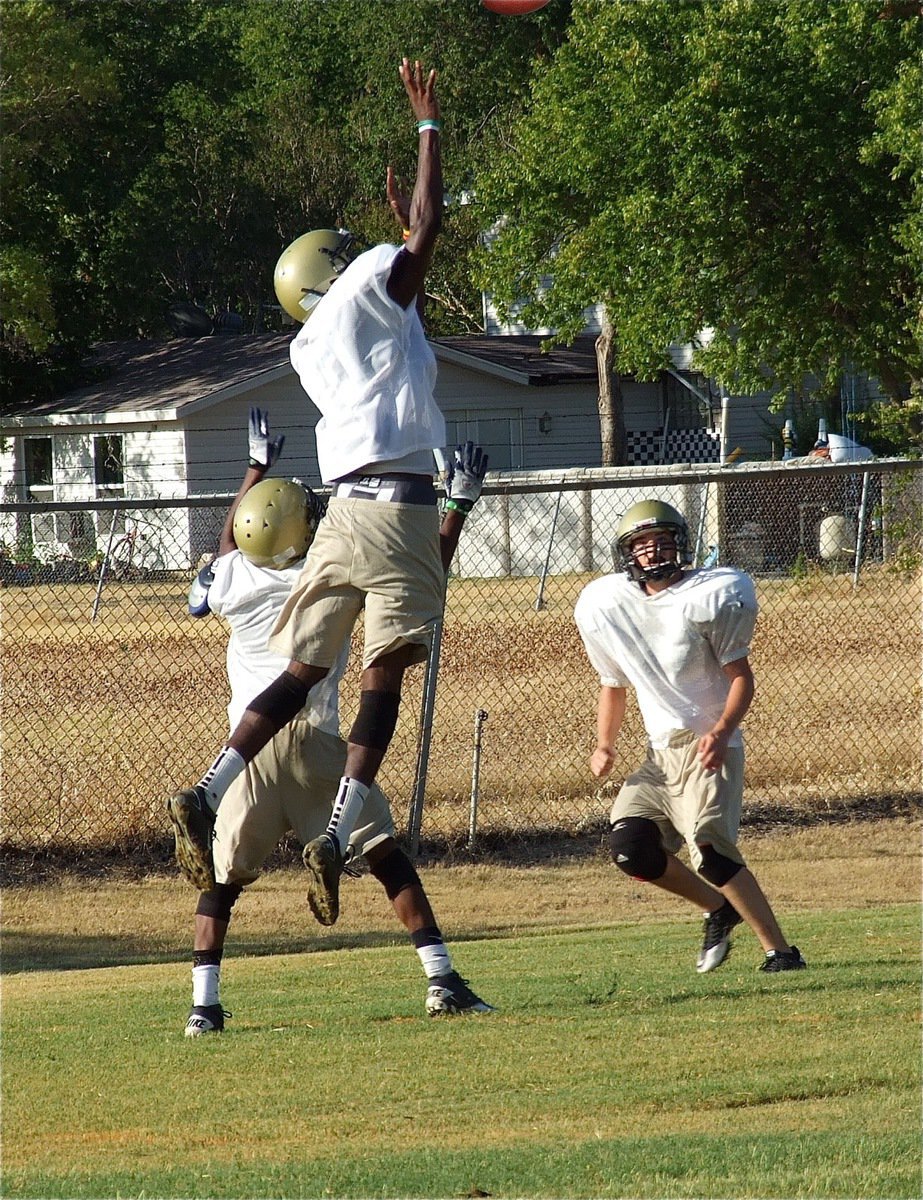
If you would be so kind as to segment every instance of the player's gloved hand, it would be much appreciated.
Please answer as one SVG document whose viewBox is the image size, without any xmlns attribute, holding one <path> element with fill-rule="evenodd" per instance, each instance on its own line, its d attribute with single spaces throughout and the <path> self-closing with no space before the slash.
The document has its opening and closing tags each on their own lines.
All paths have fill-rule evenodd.
<svg viewBox="0 0 923 1200">
<path fill-rule="evenodd" d="M 262 410 L 251 406 L 249 420 L 249 467 L 267 470 L 279 459 L 285 439 L 285 435 L 280 435 L 275 438 L 270 437 L 268 417 Z"/>
<path fill-rule="evenodd" d="M 452 468 L 452 473 L 446 484 L 446 507 L 468 514 L 480 496 L 488 464 L 488 456 L 480 446 L 475 446 L 470 440 L 463 445 L 456 447 Z"/>
</svg>

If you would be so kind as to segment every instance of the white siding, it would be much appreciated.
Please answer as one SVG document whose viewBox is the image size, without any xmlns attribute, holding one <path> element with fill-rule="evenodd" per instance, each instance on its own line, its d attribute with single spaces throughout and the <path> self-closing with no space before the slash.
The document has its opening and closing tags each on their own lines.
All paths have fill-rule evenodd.
<svg viewBox="0 0 923 1200">
<path fill-rule="evenodd" d="M 204 409 L 185 419 L 188 484 L 188 494 L 199 495 L 236 491 L 247 464 L 249 411 L 253 405 L 266 411 L 274 435 L 284 434 L 285 438 L 283 454 L 275 473 L 298 478 L 310 486 L 317 486 L 319 477 L 314 434 L 314 427 L 320 415 L 304 392 L 295 373 L 291 374 Z"/>
</svg>

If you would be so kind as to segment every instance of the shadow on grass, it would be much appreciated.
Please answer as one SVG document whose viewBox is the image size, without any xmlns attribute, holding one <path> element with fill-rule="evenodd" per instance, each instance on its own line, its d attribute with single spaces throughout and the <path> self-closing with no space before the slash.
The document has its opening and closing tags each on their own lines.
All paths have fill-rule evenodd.
<svg viewBox="0 0 923 1200">
<path fill-rule="evenodd" d="M 118 966 L 181 962 L 191 960 L 191 946 L 178 950 L 172 940 L 169 948 L 140 936 L 125 934 L 92 936 L 4 932 L 0 970 L 3 975 L 49 970 L 55 971 L 106 968 Z M 382 948 L 406 944 L 406 935 L 397 932 L 374 931 L 340 936 L 266 939 L 236 936 L 226 950 L 224 959 L 324 952 L 343 949 Z"/>
<path fill-rule="evenodd" d="M 153 938 L 121 933 L 92 936 L 74 934 L 4 931 L 0 959 L 0 975 L 7 976 L 29 972 L 95 969 L 123 966 L 191 962 L 192 943 L 177 949 L 177 938 L 171 937 L 168 945 L 162 937 Z M 396 925 L 394 930 L 376 930 L 339 935 L 266 938 L 235 932 L 225 950 L 224 961 L 242 958 L 319 953 L 348 949 L 375 949 L 408 946 L 407 935 Z M 465 936 L 465 941 L 480 941 L 508 935 L 508 931 L 486 929 Z"/>
</svg>

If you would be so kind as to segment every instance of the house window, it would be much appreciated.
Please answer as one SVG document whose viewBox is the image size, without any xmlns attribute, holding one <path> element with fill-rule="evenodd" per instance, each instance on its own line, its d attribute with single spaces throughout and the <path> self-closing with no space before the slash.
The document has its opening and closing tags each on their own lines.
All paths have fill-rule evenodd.
<svg viewBox="0 0 923 1200">
<path fill-rule="evenodd" d="M 96 488 L 97 499 L 112 499 L 124 497 L 125 493 L 124 478 L 124 439 L 122 435 L 96 435 L 93 440 L 94 473 Z M 109 536 L 115 522 L 115 533 L 124 533 L 124 520 L 116 510 L 104 509 L 97 514 L 97 529 L 100 537 Z"/>
<path fill-rule="evenodd" d="M 24 439 L 24 470 L 27 495 L 33 499 L 49 500 L 53 498 L 53 454 L 51 437 L 38 437 Z"/>
<path fill-rule="evenodd" d="M 506 470 L 522 468 L 522 410 L 492 410 L 488 413 L 475 410 L 454 410 L 446 414 L 447 446 L 450 451 L 457 445 L 469 440 L 482 447 L 489 457 L 489 470 Z"/>
<path fill-rule="evenodd" d="M 94 471 L 98 497 L 115 494 L 120 495 L 124 494 L 124 454 L 123 437 L 119 435 L 99 435 L 94 438 Z"/>
<path fill-rule="evenodd" d="M 664 423 L 669 430 L 710 428 L 713 423 L 712 405 L 706 406 L 699 396 L 710 398 L 708 383 L 701 375 L 691 374 L 690 383 L 695 392 L 674 376 L 665 372 L 662 377 L 663 381 L 663 397 Z"/>
<path fill-rule="evenodd" d="M 53 471 L 53 446 L 51 437 L 24 438 L 23 453 L 24 476 L 26 499 L 36 502 L 48 502 L 54 500 Z M 34 545 L 43 545 L 56 541 L 55 513 L 51 512 L 32 513 L 32 537 Z"/>
</svg>

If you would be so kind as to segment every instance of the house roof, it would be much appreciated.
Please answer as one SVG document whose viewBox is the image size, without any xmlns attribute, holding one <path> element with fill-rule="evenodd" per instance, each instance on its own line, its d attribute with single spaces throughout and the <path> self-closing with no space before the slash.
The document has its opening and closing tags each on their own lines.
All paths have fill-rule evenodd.
<svg viewBox="0 0 923 1200">
<path fill-rule="evenodd" d="M 99 344 L 84 364 L 99 377 L 95 382 L 14 415 L 32 417 L 51 417 L 57 414 L 142 413 L 149 414 L 183 408 L 268 372 L 290 369 L 288 355 L 291 333 L 247 336 L 217 335 L 161 341 L 142 340 Z"/>
<path fill-rule="evenodd" d="M 105 414 L 111 419 L 181 415 L 253 386 L 260 376 L 281 376 L 291 370 L 288 351 L 293 332 L 253 335 L 213 335 L 156 342 L 143 340 L 99 344 L 85 363 L 98 377 L 95 382 L 35 406 L 8 414 L 2 423 L 11 425 L 52 422 L 64 415 L 90 417 Z M 593 336 L 579 337 L 571 348 L 541 352 L 542 337 L 528 335 L 470 336 L 433 339 L 431 343 L 438 359 L 529 386 L 596 381 L 597 375 Z"/>
<path fill-rule="evenodd" d="M 516 335 L 497 336 L 470 335 L 434 339 L 433 344 L 438 357 L 512 379 L 531 386 L 552 386 L 569 383 L 597 382 L 598 376 L 594 335 L 579 336 L 571 346 L 554 348 L 545 353 L 540 350 L 545 337 L 534 335 Z"/>
</svg>

